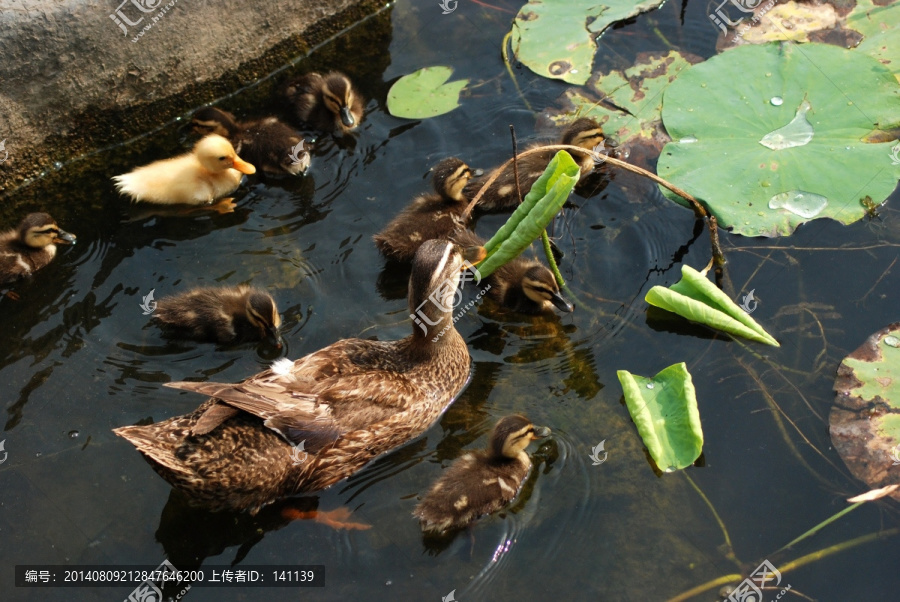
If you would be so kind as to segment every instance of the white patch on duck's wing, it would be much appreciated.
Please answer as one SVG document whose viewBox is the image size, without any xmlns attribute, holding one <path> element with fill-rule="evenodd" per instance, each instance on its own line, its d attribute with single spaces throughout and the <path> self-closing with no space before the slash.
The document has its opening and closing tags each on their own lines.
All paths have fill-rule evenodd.
<svg viewBox="0 0 900 602">
<path fill-rule="evenodd" d="M 462 495 L 453 505 L 456 510 L 461 510 L 467 507 L 468 503 L 468 498 L 466 495 Z"/>
<path fill-rule="evenodd" d="M 21 256 L 16 255 L 16 264 L 22 268 L 25 272 L 25 274 L 31 274 L 31 266 L 25 262 Z"/>
<path fill-rule="evenodd" d="M 497 481 L 501 489 L 502 490 L 512 496 L 516 495 L 517 489 L 510 487 L 503 478 L 498 477 Z"/>
</svg>

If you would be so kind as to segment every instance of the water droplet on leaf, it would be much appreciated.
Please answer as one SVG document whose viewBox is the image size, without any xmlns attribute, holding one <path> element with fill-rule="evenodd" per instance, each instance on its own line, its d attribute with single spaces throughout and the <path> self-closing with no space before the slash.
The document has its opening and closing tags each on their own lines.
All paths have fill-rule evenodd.
<svg viewBox="0 0 900 602">
<path fill-rule="evenodd" d="M 774 209 L 783 209 L 807 219 L 816 217 L 827 205 L 827 198 L 819 194 L 798 190 L 794 190 L 773 195 L 768 204 L 769 208 Z"/>
<path fill-rule="evenodd" d="M 783 104 L 783 98 L 778 96 L 775 96 L 770 99 L 770 103 L 774 106 L 779 106 Z"/>
<path fill-rule="evenodd" d="M 884 343 L 889 346 L 897 348 L 900 347 L 900 338 L 895 336 L 891 335 L 884 338 Z"/>
</svg>

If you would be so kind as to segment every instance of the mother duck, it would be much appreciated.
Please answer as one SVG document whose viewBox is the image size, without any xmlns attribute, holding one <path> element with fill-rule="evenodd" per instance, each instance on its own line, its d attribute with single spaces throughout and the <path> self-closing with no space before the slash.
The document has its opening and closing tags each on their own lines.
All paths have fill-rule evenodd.
<svg viewBox="0 0 900 602">
<path fill-rule="evenodd" d="M 263 506 L 284 496 L 323 489 L 358 471 L 371 460 L 421 435 L 434 423 L 463 388 L 469 376 L 470 357 L 465 342 L 453 326 L 452 311 L 464 260 L 475 262 L 485 257 L 483 247 L 461 248 L 452 242 L 433 240 L 422 245 L 414 259 L 407 300 L 415 323 L 411 336 L 391 342 L 346 338 L 293 362 L 286 360 L 237 384 L 180 382 L 167 385 L 211 396 L 192 413 L 144 426 L 125 426 L 113 431 L 134 444 L 163 478 L 189 495 L 193 503 L 211 510 L 258 510 Z"/>
</svg>

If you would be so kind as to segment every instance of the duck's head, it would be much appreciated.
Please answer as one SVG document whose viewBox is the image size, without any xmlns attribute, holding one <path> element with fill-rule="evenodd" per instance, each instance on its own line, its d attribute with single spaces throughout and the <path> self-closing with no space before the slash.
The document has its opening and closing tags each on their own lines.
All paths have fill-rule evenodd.
<svg viewBox="0 0 900 602">
<path fill-rule="evenodd" d="M 362 118 L 361 104 L 357 93 L 348 77 L 338 72 L 332 72 L 325 75 L 322 87 L 322 98 L 326 107 L 335 117 L 335 131 L 350 131 L 357 127 Z"/>
<path fill-rule="evenodd" d="M 432 183 L 435 191 L 444 198 L 448 200 L 463 201 L 467 201 L 463 194 L 463 190 L 473 175 L 471 170 L 464 162 L 457 158 L 446 158 L 433 167 Z"/>
<path fill-rule="evenodd" d="M 28 214 L 20 223 L 17 229 L 18 239 L 27 246 L 38 249 L 46 247 L 55 243 L 74 244 L 76 237 L 60 228 L 49 214 L 41 212 Z"/>
<path fill-rule="evenodd" d="M 237 123 L 233 114 L 215 107 L 203 107 L 193 115 L 191 123 L 194 131 L 202 135 L 216 134 L 225 137 L 230 137 L 237 134 L 239 130 Z"/>
<path fill-rule="evenodd" d="M 228 169 L 233 168 L 245 174 L 253 174 L 257 170 L 253 165 L 239 158 L 232 145 L 225 137 L 215 134 L 211 134 L 198 141 L 194 148 L 193 153 L 202 166 L 213 173 L 220 173 Z"/>
<path fill-rule="evenodd" d="M 597 122 L 592 119 L 583 117 L 578 119 L 567 127 L 563 132 L 560 143 L 577 146 L 590 150 L 602 143 L 605 139 L 601 126 Z"/>
<path fill-rule="evenodd" d="M 277 307 L 273 298 L 268 294 L 264 292 L 256 290 L 251 290 L 247 296 L 246 305 L 246 310 L 247 318 L 252 325 L 259 329 L 262 337 L 270 336 L 280 348 L 281 342 L 279 331 L 281 320 Z"/>
<path fill-rule="evenodd" d="M 452 311 L 460 304 L 462 297 L 458 287 L 460 274 L 467 266 L 466 261 L 473 264 L 484 259 L 486 253 L 484 248 L 479 246 L 463 248 L 452 242 L 444 240 L 428 240 L 420 246 L 413 260 L 409 286 L 408 300 L 412 318 L 415 325 L 414 331 L 417 335 L 432 338 L 448 326 L 452 326 Z"/>
<path fill-rule="evenodd" d="M 550 434 L 550 428 L 533 425 L 529 419 L 522 415 L 516 414 L 501 418 L 493 428 L 489 442 L 488 449 L 493 457 L 514 459 L 518 457 L 532 441 L 546 437 Z"/>
<path fill-rule="evenodd" d="M 522 290 L 527 297 L 539 305 L 544 306 L 547 302 L 551 303 L 559 310 L 565 312 L 571 312 L 574 308 L 561 294 L 559 287 L 552 272 L 542 265 L 536 264 L 528 269 L 525 273 L 522 280 Z"/>
</svg>

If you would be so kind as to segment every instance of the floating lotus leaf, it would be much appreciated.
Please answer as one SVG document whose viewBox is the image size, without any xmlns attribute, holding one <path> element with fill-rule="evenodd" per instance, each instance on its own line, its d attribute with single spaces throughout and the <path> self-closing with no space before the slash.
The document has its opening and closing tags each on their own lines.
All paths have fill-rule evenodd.
<svg viewBox="0 0 900 602">
<path fill-rule="evenodd" d="M 644 298 L 649 304 L 670 311 L 688 319 L 737 336 L 778 347 L 779 343 L 770 335 L 748 314 L 739 307 L 724 293 L 714 285 L 701 273 L 686 265 L 682 265 L 682 279 L 671 287 L 653 286 Z"/>
<path fill-rule="evenodd" d="M 873 488 L 900 483 L 900 322 L 892 324 L 870 336 L 859 348 L 845 358 L 838 369 L 834 387 L 836 398 L 829 417 L 831 439 L 836 449 L 852 474 Z M 900 502 L 900 490 L 890 494 Z"/>
<path fill-rule="evenodd" d="M 467 79 L 448 82 L 453 72 L 452 68 L 443 66 L 423 68 L 396 81 L 388 92 L 387 102 L 388 110 L 393 116 L 411 119 L 422 119 L 447 113 L 459 106 L 459 95 L 469 80 Z"/>
<path fill-rule="evenodd" d="M 883 134 L 900 124 L 900 90 L 893 75 L 878 61 L 862 53 L 822 44 L 774 44 L 738 47 L 685 70 L 666 90 L 662 112 L 663 122 L 673 141 L 664 147 L 657 169 L 660 176 L 698 197 L 718 219 L 720 225 L 749 236 L 776 236 L 790 234 L 800 223 L 826 216 L 848 225 L 866 215 L 859 199 L 868 196 L 879 204 L 896 188 L 900 166 L 892 164 L 890 137 Z M 668 197 L 683 204 L 683 200 L 663 188 Z"/>
<path fill-rule="evenodd" d="M 516 257 L 536 239 L 559 211 L 567 200 L 579 178 L 579 166 L 566 151 L 559 151 L 550 162 L 542 175 L 536 180 L 531 189 L 507 221 L 485 245 L 488 254 L 485 260 L 477 266 L 482 277 L 488 276 L 498 268 Z"/>
<path fill-rule="evenodd" d="M 616 371 L 623 389 L 627 408 L 650 455 L 661 470 L 668 472 L 682 469 L 693 464 L 702 452 L 703 436 L 694 386 L 684 362 L 667 367 L 651 378 L 634 375 L 624 370 Z"/>
<path fill-rule="evenodd" d="M 643 53 L 638 56 L 635 64 L 623 71 L 614 70 L 606 74 L 598 74 L 590 80 L 585 88 L 570 88 L 562 95 L 562 110 L 548 111 L 548 117 L 558 125 L 566 125 L 578 117 L 591 117 L 599 122 L 607 135 L 613 136 L 621 146 L 631 146 L 638 145 L 654 147 L 657 153 L 670 139 L 662 127 L 661 118 L 663 92 L 682 70 L 690 66 L 691 62 L 683 55 L 674 50 L 663 54 L 655 53 Z"/>
<path fill-rule="evenodd" d="M 857 47 L 857 51 L 865 53 L 877 59 L 894 73 L 895 77 L 900 81 L 900 3 L 895 2 L 886 6 L 878 6 L 871 0 L 857 0 L 856 6 L 847 19 L 847 26 L 862 33 L 865 37 L 861 44 Z"/>
<path fill-rule="evenodd" d="M 560 79 L 572 84 L 584 84 L 591 75 L 593 58 L 597 48 L 595 40 L 609 25 L 661 5 L 663 0 L 605 0 L 601 3 L 591 0 L 532 0 L 521 8 L 514 22 L 512 34 L 512 49 L 517 59 L 537 74 L 549 78 Z"/>
</svg>

